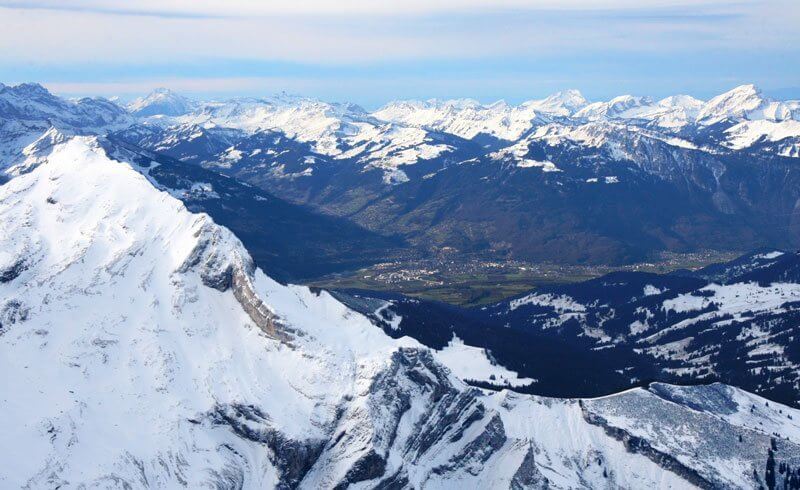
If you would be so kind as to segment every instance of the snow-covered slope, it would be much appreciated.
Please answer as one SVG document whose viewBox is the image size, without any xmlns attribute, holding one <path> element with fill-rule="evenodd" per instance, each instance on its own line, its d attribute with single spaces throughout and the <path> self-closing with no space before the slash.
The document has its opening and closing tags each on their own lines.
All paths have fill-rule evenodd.
<svg viewBox="0 0 800 490">
<path fill-rule="evenodd" d="M 197 488 L 336 487 L 450 488 L 454 486 L 527 488 L 622 487 L 754 487 L 764 482 L 768 459 L 796 467 L 800 462 L 800 413 L 726 386 L 675 388 L 659 385 L 597 400 L 561 400 L 471 389 L 438 362 L 436 355 L 410 339 L 392 340 L 365 318 L 326 294 L 274 282 L 257 269 L 239 241 L 205 215 L 192 214 L 168 193 L 156 190 L 143 167 L 110 159 L 95 139 L 79 137 L 55 145 L 29 171 L 0 186 L 0 430 L 7 444 L 0 451 L 0 486 L 9 487 Z M 685 442 L 702 441 L 693 453 Z"/>
<path fill-rule="evenodd" d="M 667 97 L 656 102 L 647 97 L 637 97 L 626 95 L 614 98 L 607 102 L 597 102 L 589 105 L 576 113 L 574 117 L 595 121 L 614 120 L 636 125 L 645 125 L 652 128 L 659 128 L 666 131 L 678 129 L 694 122 L 700 110 L 703 106 L 703 102 L 690 96 L 684 95 L 678 95 Z"/>
<path fill-rule="evenodd" d="M 359 133 L 361 119 L 368 117 L 363 110 L 352 104 L 331 104 L 315 100 L 285 94 L 281 94 L 273 97 L 260 99 L 244 98 L 220 102 L 203 103 L 195 112 L 176 119 L 179 124 L 189 123 L 206 127 L 223 127 L 240 129 L 250 133 L 266 130 L 278 130 L 290 137 L 302 142 L 313 142 L 317 152 L 328 155 L 335 155 L 342 151 L 341 140 Z"/>
<path fill-rule="evenodd" d="M 508 141 L 516 140 L 536 124 L 554 117 L 569 117 L 588 103 L 579 92 L 573 89 L 554 94 L 544 99 L 527 101 L 515 107 L 502 101 L 487 105 L 468 99 L 451 100 L 405 101 L 392 102 L 372 114 L 378 119 L 453 134 L 466 139 L 472 139 L 481 134 L 488 135 Z"/>
<path fill-rule="evenodd" d="M 787 120 L 781 121 L 758 120 L 754 121 L 743 121 L 725 130 L 726 139 L 724 145 L 735 150 L 751 148 L 757 145 L 763 146 L 766 151 L 772 151 L 782 156 L 800 158 L 800 120 Z"/>
<path fill-rule="evenodd" d="M 624 117 L 637 109 L 649 106 L 653 104 L 652 100 L 648 97 L 640 97 L 629 95 L 623 95 L 614 98 L 606 102 L 596 102 L 588 105 L 576 113 L 574 117 L 592 120 L 604 119 L 618 117 Z"/>
</svg>

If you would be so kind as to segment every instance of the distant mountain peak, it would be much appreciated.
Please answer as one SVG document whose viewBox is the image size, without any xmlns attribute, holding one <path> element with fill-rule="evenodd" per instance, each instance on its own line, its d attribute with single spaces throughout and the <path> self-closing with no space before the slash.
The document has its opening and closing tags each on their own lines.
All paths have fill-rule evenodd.
<svg viewBox="0 0 800 490">
<path fill-rule="evenodd" d="M 792 113 L 791 109 L 785 102 L 775 101 L 764 96 L 759 88 L 752 84 L 743 84 L 732 89 L 709 100 L 700 112 L 697 119 L 700 124 L 707 125 L 716 123 L 727 119 L 742 120 L 754 120 L 783 121 L 791 118 Z"/>
<path fill-rule="evenodd" d="M 568 89 L 561 91 L 557 92 L 547 97 L 545 100 L 562 101 L 566 103 L 572 103 L 584 105 L 588 103 L 587 99 L 583 95 L 578 89 Z"/>
<path fill-rule="evenodd" d="M 738 93 L 742 93 L 760 95 L 762 91 L 754 84 L 751 83 L 747 84 L 742 84 L 725 93 L 729 94 Z"/>
<path fill-rule="evenodd" d="M 185 97 L 174 92 L 166 88 L 161 87 L 155 89 L 145 96 L 136 99 L 127 106 L 128 110 L 135 115 L 144 117 L 157 115 L 172 116 L 176 116 L 183 115 L 191 111 L 194 107 L 194 103 Z"/>
<path fill-rule="evenodd" d="M 587 105 L 574 114 L 576 117 L 594 120 L 609 118 L 619 116 L 629 110 L 634 108 L 652 105 L 653 101 L 650 97 L 625 94 L 613 98 L 606 102 L 597 102 Z"/>
<path fill-rule="evenodd" d="M 524 104 L 540 112 L 560 115 L 563 116 L 569 116 L 588 105 L 588 101 L 584 97 L 580 91 L 576 89 L 569 89 L 557 92 L 541 100 L 530 101 Z"/>
<path fill-rule="evenodd" d="M 176 93 L 167 88 L 163 87 L 157 87 L 151 91 L 151 95 L 154 94 L 174 94 Z"/>
<path fill-rule="evenodd" d="M 689 95 L 681 94 L 669 96 L 658 101 L 658 105 L 664 107 L 673 107 L 692 108 L 699 109 L 705 102 Z"/>
<path fill-rule="evenodd" d="M 50 96 L 52 95 L 45 87 L 38 83 L 33 83 L 30 82 L 26 83 L 22 83 L 12 87 L 16 92 L 25 94 L 29 94 L 44 95 Z"/>
</svg>

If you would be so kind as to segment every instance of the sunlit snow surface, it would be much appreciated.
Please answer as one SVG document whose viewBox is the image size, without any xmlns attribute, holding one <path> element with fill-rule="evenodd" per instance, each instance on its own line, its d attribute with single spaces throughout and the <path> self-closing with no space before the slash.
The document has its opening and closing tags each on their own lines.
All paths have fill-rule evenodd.
<svg viewBox="0 0 800 490">
<path fill-rule="evenodd" d="M 170 472 L 180 472 L 183 464 L 195 469 L 184 476 L 197 484 L 208 478 L 198 468 L 222 468 L 226 462 L 217 452 L 227 435 L 197 430 L 187 421 L 221 403 L 248 403 L 260 406 L 289 437 L 319 437 L 319 426 L 332 422 L 337 402 L 385 363 L 387 352 L 397 347 L 361 316 L 354 314 L 326 295 L 315 296 L 305 288 L 280 286 L 257 271 L 256 287 L 280 316 L 307 332 L 304 348 L 289 349 L 261 334 L 230 293 L 221 293 L 202 284 L 197 274 L 177 272 L 211 222 L 207 216 L 190 214 L 180 201 L 156 190 L 128 165 L 109 161 L 89 140 L 74 140 L 56 150 L 46 164 L 0 188 L 1 248 L 25 260 L 26 269 L 16 280 L 0 285 L 0 305 L 19 303 L 26 320 L 5 325 L 1 341 L 3 412 L 1 433 L 25 446 L 23 461 L 4 459 L 0 475 L 19 475 L 6 481 L 14 488 L 34 476 L 33 484 L 47 486 L 52 471 L 65 481 L 92 481 L 129 458 L 155 463 L 162 457 Z M 227 230 L 219 229 L 216 246 L 232 261 L 247 253 Z M 275 478 L 269 472 L 250 475 L 266 485 Z M 313 344 L 313 363 L 307 356 Z"/>
<path fill-rule="evenodd" d="M 462 339 L 456 336 L 440 351 L 436 351 L 436 358 L 450 369 L 457 376 L 462 379 L 486 382 L 501 386 L 519 387 L 535 383 L 534 379 L 520 377 L 518 373 L 509 370 L 491 360 L 486 350 L 481 348 L 465 345 Z"/>
</svg>

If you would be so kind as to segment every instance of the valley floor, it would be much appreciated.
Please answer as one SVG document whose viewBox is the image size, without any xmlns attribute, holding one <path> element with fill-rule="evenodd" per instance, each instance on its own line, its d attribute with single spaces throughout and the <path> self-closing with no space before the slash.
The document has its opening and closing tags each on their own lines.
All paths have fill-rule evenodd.
<svg viewBox="0 0 800 490">
<path fill-rule="evenodd" d="M 730 261 L 741 253 L 709 250 L 695 253 L 665 253 L 650 261 L 618 266 L 608 265 L 570 265 L 550 263 L 534 263 L 516 260 L 504 260 L 451 253 L 444 253 L 430 259 L 387 262 L 353 271 L 327 275 L 323 277 L 307 281 L 306 285 L 328 289 L 355 289 L 399 293 L 412 297 L 443 302 L 459 306 L 479 306 L 493 303 L 516 296 L 540 286 L 589 280 L 616 271 L 636 271 L 666 273 L 681 269 L 697 269 L 713 263 Z"/>
</svg>

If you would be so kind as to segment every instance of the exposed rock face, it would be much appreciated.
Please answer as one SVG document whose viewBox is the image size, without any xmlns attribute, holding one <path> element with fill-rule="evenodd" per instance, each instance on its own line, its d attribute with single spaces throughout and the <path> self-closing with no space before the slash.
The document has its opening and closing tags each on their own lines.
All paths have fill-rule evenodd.
<svg viewBox="0 0 800 490">
<path fill-rule="evenodd" d="M 230 253 L 231 233 L 218 227 L 209 221 L 197 231 L 198 242 L 185 262 L 178 268 L 178 272 L 183 273 L 196 269 L 205 285 L 221 292 L 232 290 L 235 297 L 250 318 L 264 333 L 277 340 L 289 344 L 297 333 L 281 323 L 279 319 L 256 293 L 253 286 L 253 274 L 256 268 L 252 260 L 243 250 Z"/>
<path fill-rule="evenodd" d="M 289 440 L 280 431 L 273 426 L 268 416 L 253 406 L 231 405 L 218 407 L 207 416 L 213 426 L 227 426 L 241 437 L 250 441 L 264 445 L 269 454 L 270 460 L 279 472 L 280 478 L 277 488 L 296 488 L 319 456 L 324 447 L 324 441 L 316 440 L 301 441 Z"/>
<path fill-rule="evenodd" d="M 542 475 L 535 462 L 535 454 L 533 446 L 531 444 L 520 466 L 512 479 L 510 487 L 512 490 L 533 489 L 546 489 L 550 488 L 548 479 Z"/>
<path fill-rule="evenodd" d="M 783 431 L 764 432 L 760 423 L 736 425 L 729 422 L 739 419 L 742 413 L 777 415 L 781 423 L 786 422 L 793 423 L 781 409 L 774 414 L 769 403 L 743 396 L 741 392 L 719 383 L 699 388 L 654 384 L 649 391 L 629 391 L 613 399 L 587 400 L 582 405 L 584 419 L 591 424 L 602 427 L 606 434 L 620 441 L 630 453 L 643 455 L 658 465 L 700 488 L 721 488 L 732 486 L 734 475 L 716 465 L 702 462 L 710 452 L 714 452 L 722 459 L 764 461 L 776 435 Z M 791 438 L 781 450 L 781 456 L 789 464 L 800 460 L 800 445 Z M 704 444 L 688 443 L 677 447 L 664 445 L 663 435 L 681 433 L 686 441 L 703 440 Z M 631 423 L 630 415 L 646 411 L 652 419 Z M 759 475 L 763 475 L 763 468 L 755 468 Z"/>
<path fill-rule="evenodd" d="M 654 449 L 646 440 L 632 435 L 623 429 L 611 426 L 605 419 L 591 412 L 584 411 L 584 418 L 589 423 L 603 428 L 607 435 L 622 442 L 626 450 L 631 453 L 643 455 L 663 468 L 679 475 L 686 480 L 697 487 L 706 489 L 719 488 L 720 482 L 714 483 L 706 480 L 695 471 L 685 466 L 669 454 L 665 454 Z"/>
<path fill-rule="evenodd" d="M 233 270 L 231 285 L 234 295 L 244 310 L 255 324 L 265 333 L 269 336 L 289 345 L 291 345 L 294 336 L 302 334 L 286 326 L 281 321 L 269 308 L 264 302 L 256 293 L 253 287 L 251 276 L 242 268 L 238 267 Z"/>
<path fill-rule="evenodd" d="M 29 309 L 25 307 L 23 303 L 18 300 L 13 299 L 8 301 L 0 307 L 0 335 L 2 335 L 4 328 L 7 328 L 14 324 L 27 320 L 29 313 Z"/>
<path fill-rule="evenodd" d="M 327 429 L 327 442 L 277 443 L 274 431 L 258 428 L 267 417 L 251 408 L 235 408 L 237 417 L 225 416 L 225 423 L 248 439 L 264 443 L 275 456 L 280 450 L 293 456 L 274 461 L 285 477 L 279 485 L 289 488 L 344 488 L 368 481 L 367 488 L 421 488 L 452 484 L 457 481 L 496 482 L 513 489 L 564 488 L 565 470 L 575 482 L 587 487 L 629 485 L 625 472 L 634 467 L 671 475 L 683 486 L 701 488 L 738 487 L 752 477 L 753 467 L 741 467 L 738 474 L 726 474 L 705 457 L 713 447 L 701 451 L 681 445 L 681 438 L 710 433 L 708 444 L 730 445 L 732 441 L 744 441 L 717 454 L 732 461 L 762 461 L 772 437 L 760 429 L 737 426 L 716 418 L 718 413 L 733 419 L 749 409 L 740 405 L 752 399 L 722 385 L 696 388 L 673 388 L 667 385 L 654 385 L 651 391 L 636 391 L 610 398 L 567 403 L 558 401 L 511 399 L 488 411 L 483 403 L 492 399 L 474 388 L 464 389 L 453 383 L 427 350 L 401 349 L 393 355 L 390 364 L 372 380 L 366 392 L 344 402 L 338 421 Z M 536 439 L 534 433 L 510 433 L 502 420 L 516 416 L 518 404 L 527 405 L 533 423 L 546 425 L 554 437 L 570 438 L 566 420 L 550 426 L 554 422 L 536 408 L 578 410 L 574 423 L 586 422 L 586 431 L 597 426 L 601 438 L 584 442 L 580 455 Z M 782 454 L 787 464 L 800 460 L 800 445 L 792 441 L 783 445 Z M 617 418 L 624 413 L 648 414 L 643 419 Z M 666 423 L 666 428 L 653 434 L 645 428 Z M 757 416 L 771 419 L 776 412 L 769 410 Z M 721 403 L 727 408 L 719 412 L 711 410 Z M 566 466 L 554 473 L 553 464 Z M 619 458 L 631 460 L 620 466 Z"/>
<path fill-rule="evenodd" d="M 26 267 L 24 259 L 22 257 L 6 268 L 1 270 L 0 271 L 0 283 L 10 282 L 11 281 L 20 275 L 22 271 L 24 271 Z"/>
</svg>

